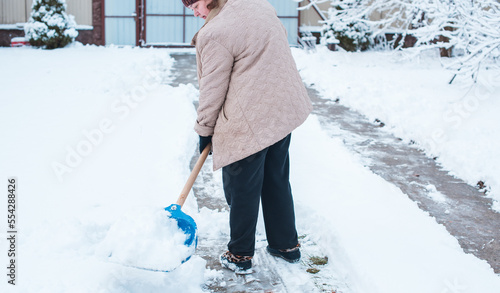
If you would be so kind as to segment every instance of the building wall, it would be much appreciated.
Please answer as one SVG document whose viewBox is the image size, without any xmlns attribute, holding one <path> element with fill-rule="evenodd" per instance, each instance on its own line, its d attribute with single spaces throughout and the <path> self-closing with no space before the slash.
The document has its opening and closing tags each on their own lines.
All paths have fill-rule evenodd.
<svg viewBox="0 0 500 293">
<path fill-rule="evenodd" d="M 27 22 L 31 14 L 31 7 L 34 0 L 0 0 L 0 24 L 14 24 Z M 67 13 L 75 16 L 75 19 L 78 25 L 92 25 L 92 0 L 66 0 L 67 6 Z"/>
<path fill-rule="evenodd" d="M 104 45 L 104 35 L 105 30 L 104 25 L 103 12 L 105 0 L 66 0 L 67 6 L 67 13 L 75 16 L 77 25 L 94 26 L 93 27 L 78 27 L 80 35 L 76 40 L 86 43 L 94 43 L 100 45 Z M 34 0 L 0 0 L 0 25 L 14 25 L 18 23 L 24 23 L 28 21 L 31 14 L 31 7 Z M 13 26 L 3 27 L 0 26 L 0 32 L 2 39 L 0 46 L 8 46 L 10 43 L 10 38 L 23 35 L 23 31 L 22 26 L 17 27 Z M 310 26 L 322 26 L 318 22 L 320 18 L 313 8 L 300 12 L 300 21 L 299 26 L 305 25 Z M 330 3 L 322 3 L 319 7 L 326 13 Z M 272 3 L 281 5 L 286 1 L 294 1 L 292 0 L 270 0 Z M 293 22 L 293 19 L 285 19 L 285 21 Z M 181 1 L 179 0 L 164 0 L 167 1 Z M 302 4 L 308 1 L 304 0 Z M 295 31 L 297 27 L 295 24 Z"/>
<path fill-rule="evenodd" d="M 321 19 L 320 17 L 313 7 L 311 8 L 301 11 L 301 17 L 300 26 L 321 26 Z M 370 15 L 370 20 L 381 20 L 389 14 L 393 13 L 397 13 L 400 11 L 384 11 L 382 12 L 375 12 Z M 331 7 L 330 2 L 323 2 L 323 3 L 316 4 L 326 17 L 328 17 L 328 9 Z M 307 0 L 303 0 L 299 3 L 301 7 L 306 6 L 310 2 Z M 395 23 L 392 27 L 398 27 Z"/>
<path fill-rule="evenodd" d="M 24 37 L 24 30 L 22 25 L 15 25 L 19 23 L 24 23 L 28 21 L 30 17 L 33 0 L 0 0 L 0 46 L 10 46 L 11 39 L 15 37 Z M 79 34 L 76 40 L 84 44 L 101 44 L 102 42 L 99 33 L 102 31 L 100 27 L 98 30 L 92 28 L 93 14 L 92 3 L 99 1 L 95 0 L 66 0 L 67 6 L 67 13 L 75 16 L 77 27 Z M 94 12 L 98 12 L 97 8 Z"/>
<path fill-rule="evenodd" d="M 13 24 L 22 22 L 26 22 L 27 16 L 28 18 L 27 12 L 31 7 L 31 0 L 0 0 L 0 24 Z"/>
<path fill-rule="evenodd" d="M 0 0 L 0 24 L 11 24 L 27 22 L 31 13 L 31 7 L 33 0 Z M 78 25 L 92 25 L 92 0 L 66 0 L 67 6 L 67 13 L 75 16 L 75 19 Z M 313 8 L 300 12 L 300 25 L 307 25 L 314 26 L 321 25 L 317 22 L 321 20 Z M 320 9 L 326 13 L 330 5 L 328 2 L 319 4 Z M 308 0 L 304 0 L 300 5 L 302 6 L 306 4 Z"/>
<path fill-rule="evenodd" d="M 305 10 L 301 10 L 300 13 L 300 26 L 323 26 L 320 22 L 322 19 L 313 7 L 310 8 Z M 326 17 L 328 16 L 328 10 L 330 7 L 330 2 L 323 2 L 325 3 L 316 4 Z M 306 5 L 310 3 L 307 0 L 303 0 L 300 4 L 301 8 L 302 7 Z"/>
<path fill-rule="evenodd" d="M 75 16 L 76 23 L 79 25 L 92 25 L 92 0 L 66 0 L 67 6 L 67 13 Z"/>
</svg>

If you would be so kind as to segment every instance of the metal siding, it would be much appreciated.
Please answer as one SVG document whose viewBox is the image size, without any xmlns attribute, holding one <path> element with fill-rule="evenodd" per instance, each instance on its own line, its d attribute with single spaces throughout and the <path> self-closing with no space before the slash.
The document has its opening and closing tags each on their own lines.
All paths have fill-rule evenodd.
<svg viewBox="0 0 500 293">
<path fill-rule="evenodd" d="M 321 18 L 315 10 L 313 7 L 310 8 L 306 10 L 302 10 L 300 13 L 300 25 L 303 26 L 303 25 L 310 26 L 322 26 L 323 24 L 319 22 L 319 21 L 323 20 Z M 327 17 L 328 17 L 328 10 L 331 6 L 331 2 L 323 2 L 325 3 L 321 3 L 317 4 L 318 7 L 323 14 Z M 301 6 L 304 6 L 308 4 L 307 2 L 301 2 Z"/>
<path fill-rule="evenodd" d="M 22 23 L 27 21 L 27 17 L 26 14 L 27 10 L 25 1 L 13 0 L 1 0 L 0 24 L 9 24 Z M 29 4 L 29 11 L 31 7 Z M 31 14 L 28 14 L 28 18 L 29 16 Z"/>
<path fill-rule="evenodd" d="M 156 1 L 155 1 L 149 0 L 151 1 L 146 1 L 146 13 L 149 14 L 183 14 L 183 6 L 182 1 L 178 0 Z"/>
<path fill-rule="evenodd" d="M 276 11 L 278 16 L 285 27 L 287 31 L 288 40 L 290 44 L 295 45 L 297 44 L 298 30 L 298 17 L 299 19 L 298 3 L 290 0 L 267 0 L 272 4 Z"/>
<path fill-rule="evenodd" d="M 25 0 L 25 18 L 27 22 L 31 16 L 32 11 L 32 7 L 34 0 Z"/>
<path fill-rule="evenodd" d="M 33 3 L 34 0 L 25 0 L 24 3 L 25 3 L 24 8 L 25 6 L 25 14 L 24 19 L 26 19 L 22 22 L 28 22 L 31 16 L 32 11 L 32 7 Z"/>
<path fill-rule="evenodd" d="M 106 28 L 105 33 L 106 45 L 112 44 L 117 45 L 127 45 L 136 46 L 136 27 L 134 19 L 130 18 L 105 18 L 105 26 Z"/>
<path fill-rule="evenodd" d="M 203 25 L 204 20 L 185 15 L 185 12 L 181 1 L 174 1 L 146 0 L 146 17 L 146 43 L 151 44 L 185 43 L 189 44 L 192 37 L 199 29 Z M 124 44 L 135 45 L 135 40 L 135 21 L 131 18 L 124 18 L 132 15 L 135 11 L 135 0 L 105 0 L 106 25 L 106 44 Z M 268 0 L 275 8 L 280 19 L 287 30 L 290 44 L 297 44 L 298 20 L 299 14 L 297 2 L 289 0 Z M 168 16 L 158 16 L 162 14 L 171 14 Z M 122 18 L 110 17 L 108 16 L 122 16 Z"/>
<path fill-rule="evenodd" d="M 0 24 L 11 24 L 27 22 L 31 16 L 33 0 L 0 0 Z M 92 0 L 67 0 L 67 13 L 75 16 L 77 24 L 88 25 L 92 25 Z"/>
<path fill-rule="evenodd" d="M 66 12 L 71 15 L 75 16 L 76 23 L 79 25 L 92 25 L 92 0 L 66 0 L 67 5 L 67 9 Z"/>
<path fill-rule="evenodd" d="M 297 7 L 298 9 L 298 3 L 290 0 L 268 0 L 274 7 L 276 10 L 279 17 L 287 16 L 298 17 L 298 12 Z"/>
<path fill-rule="evenodd" d="M 108 16 L 131 16 L 136 10 L 136 1 L 134 0 L 106 0 L 105 3 L 105 15 Z M 173 0 L 168 0 L 171 1 Z"/>
<path fill-rule="evenodd" d="M 164 16 L 147 16 L 146 20 L 147 22 L 146 30 L 147 44 L 173 43 L 183 43 L 183 16 L 172 16 L 168 17 Z"/>
<path fill-rule="evenodd" d="M 131 16 L 136 12 L 136 0 L 105 0 L 105 35 L 106 45 L 110 44 L 121 45 L 127 45 L 136 46 L 136 26 L 135 17 Z"/>
<path fill-rule="evenodd" d="M 191 43 L 191 41 L 194 36 L 203 25 L 205 21 L 205 20 L 202 19 L 197 17 L 192 16 L 194 17 L 186 17 L 186 29 L 185 42 L 187 43 Z"/>
<path fill-rule="evenodd" d="M 300 13 L 300 26 L 306 25 L 307 26 L 319 26 L 323 25 L 318 22 L 322 19 L 320 17 L 313 7 L 310 8 L 305 10 L 301 10 Z M 308 2 L 302 2 L 301 1 L 300 6 L 304 6 L 308 4 Z"/>
<path fill-rule="evenodd" d="M 288 40 L 289 44 L 295 45 L 299 42 L 297 41 L 298 35 L 297 36 L 298 29 L 298 23 L 297 19 L 293 18 L 282 18 L 281 20 L 283 24 L 287 31 Z"/>
</svg>

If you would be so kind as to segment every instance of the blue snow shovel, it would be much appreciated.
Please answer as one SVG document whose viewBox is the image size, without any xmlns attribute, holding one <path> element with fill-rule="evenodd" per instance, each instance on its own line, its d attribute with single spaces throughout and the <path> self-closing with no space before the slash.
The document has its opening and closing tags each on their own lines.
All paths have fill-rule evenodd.
<svg viewBox="0 0 500 293">
<path fill-rule="evenodd" d="M 181 192 L 179 197 L 176 203 L 169 206 L 164 209 L 171 214 L 170 218 L 176 220 L 179 228 L 188 236 L 184 244 L 184 245 L 190 247 L 194 245 L 195 249 L 197 245 L 197 235 L 196 237 L 197 228 L 196 224 L 193 218 L 183 212 L 182 212 L 181 208 L 185 202 L 188 195 L 203 165 L 211 149 L 211 142 L 203 151 L 200 156 L 194 167 L 184 187 Z M 183 263 L 190 259 L 191 256 L 189 256 L 181 262 Z"/>
</svg>

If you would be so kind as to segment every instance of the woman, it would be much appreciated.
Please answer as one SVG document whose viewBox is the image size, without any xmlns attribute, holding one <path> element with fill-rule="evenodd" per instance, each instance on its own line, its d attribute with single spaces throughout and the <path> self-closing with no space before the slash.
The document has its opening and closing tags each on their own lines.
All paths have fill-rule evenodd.
<svg viewBox="0 0 500 293">
<path fill-rule="evenodd" d="M 227 251 L 220 258 L 222 266 L 243 274 L 251 272 L 251 262 L 255 248 L 255 233 L 260 200 L 262 204 L 269 253 L 295 263 L 301 258 L 295 225 L 294 207 L 289 180 L 289 161 L 288 150 L 292 131 L 304 122 L 312 110 L 312 106 L 291 54 L 285 30 L 268 0 L 182 0 L 185 6 L 193 10 L 195 16 L 205 19 L 205 24 L 193 38 L 193 43 L 196 47 L 197 65 L 200 92 L 198 113 L 195 130 L 200 136 L 200 152 L 212 141 L 214 170 L 222 168 L 225 197 L 230 207 L 230 240 Z"/>
</svg>

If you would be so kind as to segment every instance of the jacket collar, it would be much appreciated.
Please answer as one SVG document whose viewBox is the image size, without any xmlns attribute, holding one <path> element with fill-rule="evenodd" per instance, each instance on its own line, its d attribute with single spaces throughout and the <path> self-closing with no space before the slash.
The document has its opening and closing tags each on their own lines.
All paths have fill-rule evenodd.
<svg viewBox="0 0 500 293">
<path fill-rule="evenodd" d="M 196 44 L 196 42 L 199 31 L 205 27 L 209 21 L 210 21 L 218 15 L 228 1 L 229 0 L 219 0 L 219 5 L 218 7 L 211 10 L 208 15 L 203 26 L 200 29 L 194 36 L 192 40 L 191 45 L 195 46 Z"/>
</svg>

